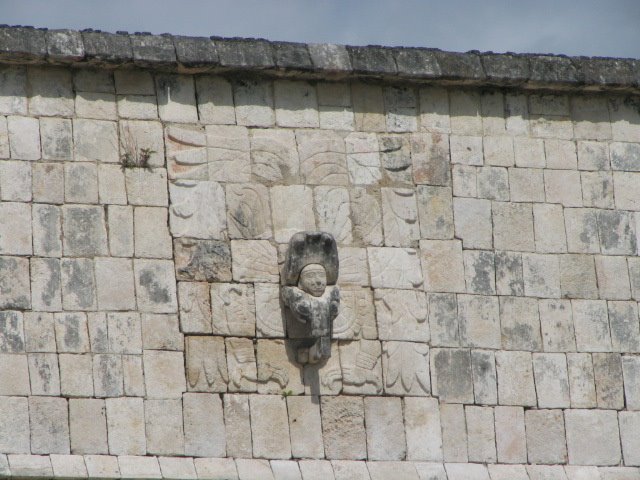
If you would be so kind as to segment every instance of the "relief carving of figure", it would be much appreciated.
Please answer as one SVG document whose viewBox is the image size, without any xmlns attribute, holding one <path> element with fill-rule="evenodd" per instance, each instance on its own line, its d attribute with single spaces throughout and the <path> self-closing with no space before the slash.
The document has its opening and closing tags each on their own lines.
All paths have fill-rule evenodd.
<svg viewBox="0 0 640 480">
<path fill-rule="evenodd" d="M 291 238 L 283 272 L 282 300 L 291 318 L 287 323 L 287 333 L 290 338 L 303 339 L 300 343 L 297 359 L 299 363 L 316 363 L 330 356 L 333 321 L 337 317 L 340 301 L 340 293 L 337 285 L 338 267 L 338 259 L 336 242 L 330 234 L 322 232 L 299 232 Z"/>
</svg>

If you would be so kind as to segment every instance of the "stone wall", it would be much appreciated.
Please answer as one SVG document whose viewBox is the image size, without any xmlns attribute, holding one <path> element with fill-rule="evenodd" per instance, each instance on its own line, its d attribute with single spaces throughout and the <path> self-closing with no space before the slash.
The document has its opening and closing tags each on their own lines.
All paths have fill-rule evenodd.
<svg viewBox="0 0 640 480">
<path fill-rule="evenodd" d="M 115 478 L 243 478 L 481 480 L 524 479 L 638 479 L 640 461 L 640 258 L 640 98 L 612 93 L 570 93 L 384 82 L 275 79 L 253 75 L 176 74 L 143 69 L 103 69 L 5 65 L 0 74 L 0 475 Z M 308 228 L 330 231 L 339 243 L 341 302 L 331 359 L 319 366 L 297 366 L 284 333 L 279 295 L 279 270 L 291 234 Z M 148 168 L 122 166 L 123 159 L 148 163 Z"/>
</svg>

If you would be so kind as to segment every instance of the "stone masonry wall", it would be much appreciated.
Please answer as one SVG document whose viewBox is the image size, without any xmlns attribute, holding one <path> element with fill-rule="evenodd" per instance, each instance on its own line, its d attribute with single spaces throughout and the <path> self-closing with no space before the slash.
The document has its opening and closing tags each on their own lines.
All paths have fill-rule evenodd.
<svg viewBox="0 0 640 480">
<path fill-rule="evenodd" d="M 0 77 L 0 476 L 152 478 L 504 480 L 639 480 L 640 450 L 640 98 L 600 94 L 572 94 L 354 82 L 315 82 L 242 76 L 182 75 L 131 69 L 100 70 L 4 65 Z M 330 231 L 339 243 L 341 302 L 331 359 L 318 367 L 299 367 L 284 337 L 279 292 L 279 269 L 290 235 L 309 228 Z M 122 168 L 120 160 L 149 156 L 149 168 Z"/>
</svg>

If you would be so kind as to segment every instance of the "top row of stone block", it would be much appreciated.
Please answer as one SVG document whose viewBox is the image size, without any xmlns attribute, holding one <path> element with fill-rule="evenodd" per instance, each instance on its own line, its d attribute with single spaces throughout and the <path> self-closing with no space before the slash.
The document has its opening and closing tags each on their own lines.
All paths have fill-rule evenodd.
<svg viewBox="0 0 640 480">
<path fill-rule="evenodd" d="M 382 78 L 389 80 L 437 81 L 477 85 L 522 86 L 529 88 L 589 90 L 616 90 L 637 91 L 640 87 L 640 60 L 612 58 L 558 56 L 546 54 L 499 54 L 473 51 L 461 53 L 424 48 L 396 48 L 376 46 L 353 46 L 275 42 L 259 39 L 178 36 L 120 32 L 115 34 L 95 31 L 52 30 L 3 26 L 0 30 L 0 61 L 13 63 L 96 64 L 118 66 L 131 65 L 168 70 L 208 71 L 252 70 L 274 75 L 290 74 L 307 78 L 330 77 Z"/>
</svg>

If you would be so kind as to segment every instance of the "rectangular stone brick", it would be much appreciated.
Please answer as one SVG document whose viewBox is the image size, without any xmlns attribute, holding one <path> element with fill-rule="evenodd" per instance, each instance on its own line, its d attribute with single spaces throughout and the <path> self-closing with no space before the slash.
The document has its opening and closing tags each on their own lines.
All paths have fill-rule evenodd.
<svg viewBox="0 0 640 480">
<path fill-rule="evenodd" d="M 594 299 L 598 297 L 598 287 L 595 270 L 594 257 L 590 255 L 569 254 L 560 256 L 560 283 L 562 295 L 564 298 Z"/>
<path fill-rule="evenodd" d="M 500 297 L 500 318 L 502 338 L 502 348 L 509 350 L 516 350 L 537 351 L 542 349 L 542 342 L 540 334 L 540 322 L 538 310 L 538 301 L 535 299 L 515 297 Z"/>
<path fill-rule="evenodd" d="M 467 436 L 466 423 L 463 405 L 444 403 L 440 405 L 440 415 L 442 427 L 443 455 L 445 462 L 468 462 L 467 443 Z"/>
<path fill-rule="evenodd" d="M 515 164 L 517 167 L 540 168 L 544 168 L 546 163 L 545 160 L 544 144 L 543 140 L 536 138 L 516 137 L 514 140 L 514 150 Z"/>
<path fill-rule="evenodd" d="M 32 197 L 32 166 L 29 162 L 13 161 L 2 161 L 0 164 L 0 198 L 4 201 L 31 201 Z"/>
<path fill-rule="evenodd" d="M 33 251 L 32 242 L 32 229 L 31 208 L 29 204 L 25 203 L 3 202 L 0 206 L 0 254 L 7 255 L 31 255 Z"/>
<path fill-rule="evenodd" d="M 622 358 L 622 367 L 624 378 L 624 390 L 627 410 L 640 410 L 640 364 L 639 357 L 625 355 Z"/>
<path fill-rule="evenodd" d="M 538 403 L 538 408 L 569 408 L 570 404 L 569 385 L 566 358 L 564 354 L 560 353 L 533 353 L 533 363 Z"/>
<path fill-rule="evenodd" d="M 366 458 L 366 434 L 364 426 L 364 406 L 362 398 L 354 396 L 322 396 L 321 401 L 321 410 L 323 435 L 326 458 L 331 459 L 361 460 Z"/>
<path fill-rule="evenodd" d="M 594 374 L 591 354 L 583 353 L 567 353 L 567 360 L 570 386 L 571 404 L 571 408 L 589 408 L 597 406 Z"/>
<path fill-rule="evenodd" d="M 501 135 L 499 136 L 485 136 L 483 140 L 483 145 L 485 161 L 485 164 L 499 166 L 508 167 L 514 165 L 514 158 L 513 139 L 508 136 Z"/>
<path fill-rule="evenodd" d="M 433 395 L 439 397 L 441 401 L 455 403 L 473 403 L 474 399 L 473 392 L 473 382 L 471 366 L 471 359 L 469 351 L 465 349 L 433 349 L 431 353 L 432 373 Z"/>
<path fill-rule="evenodd" d="M 39 397 L 35 396 L 29 398 L 29 410 L 31 430 L 31 452 L 35 454 L 46 454 L 53 453 L 70 454 L 69 439 L 69 425 L 67 400 L 63 398 L 45 397 Z"/>
<path fill-rule="evenodd" d="M 225 343 L 227 358 L 229 377 L 228 391 L 232 392 L 253 392 L 257 391 L 257 370 L 253 340 L 246 338 L 226 338 Z"/>
<path fill-rule="evenodd" d="M 528 461 L 532 463 L 549 464 L 566 463 L 567 459 L 567 451 L 566 447 L 564 419 L 562 410 L 526 410 L 525 415 L 527 441 Z"/>
<path fill-rule="evenodd" d="M 54 317 L 55 323 L 54 322 L 58 352 L 77 353 L 89 352 L 90 348 L 86 314 L 80 312 L 76 313 L 69 312 L 67 313 L 56 313 Z"/>
<path fill-rule="evenodd" d="M 15 116 L 8 116 L 7 121 L 8 131 L 11 154 L 11 159 L 30 160 L 37 160 L 41 158 L 39 121 L 35 118 Z"/>
<path fill-rule="evenodd" d="M 452 185 L 453 195 L 456 197 L 477 197 L 477 167 L 456 164 L 451 167 L 452 173 Z"/>
<path fill-rule="evenodd" d="M 621 355 L 614 353 L 593 353 L 592 357 L 597 399 L 598 408 L 621 409 L 624 407 L 623 373 L 622 368 Z"/>
<path fill-rule="evenodd" d="M 637 241 L 633 218 L 633 214 L 629 212 L 613 210 L 597 210 L 598 231 L 601 253 L 608 255 L 635 255 L 637 250 Z"/>
<path fill-rule="evenodd" d="M 588 207 L 603 208 L 614 208 L 614 180 L 610 172 L 581 172 L 582 189 L 584 206 Z M 621 196 L 624 193 L 620 192 Z"/>
<path fill-rule="evenodd" d="M 14 453 L 23 454 L 27 454 L 31 453 L 30 444 L 29 416 L 28 405 L 28 399 L 24 397 L 16 397 L 2 396 L 0 400 L 0 447 L 2 451 L 9 454 Z"/>
<path fill-rule="evenodd" d="M 23 315 L 24 327 L 25 349 L 28 352 L 56 352 L 56 347 L 54 327 L 53 314 L 49 313 L 41 313 L 25 312 Z"/>
<path fill-rule="evenodd" d="M 477 251 L 467 250 L 463 252 L 463 258 L 465 270 L 465 280 L 467 287 L 466 292 L 471 293 L 489 295 L 495 295 L 495 257 L 493 252 L 487 251 Z"/>
<path fill-rule="evenodd" d="M 523 275 L 522 254 L 513 252 L 495 251 L 496 282 L 496 290 L 499 295 L 505 295 L 520 296 L 524 295 L 524 282 Z"/>
<path fill-rule="evenodd" d="M 98 173 L 96 164 L 84 163 L 65 163 L 65 202 L 70 203 L 98 203 L 99 194 L 98 189 Z"/>
<path fill-rule="evenodd" d="M 140 311 L 157 313 L 175 313 L 177 310 L 177 301 L 175 276 L 173 262 L 169 260 L 156 260 L 136 259 L 134 262 L 134 270 L 136 291 L 138 307 Z"/>
<path fill-rule="evenodd" d="M 630 284 L 627 266 L 627 261 L 625 257 L 613 256 L 595 256 L 595 262 L 599 293 L 600 298 L 614 300 L 625 300 L 630 298 Z"/>
<path fill-rule="evenodd" d="M 624 464 L 628 466 L 636 466 L 640 465 L 640 458 L 639 454 L 640 450 L 640 440 L 637 434 L 640 428 L 640 412 L 619 412 L 619 423 L 622 449 L 624 460 Z"/>
<path fill-rule="evenodd" d="M 529 480 L 529 476 L 524 465 L 510 465 L 492 464 L 487 466 L 491 480 Z"/>
<path fill-rule="evenodd" d="M 145 411 L 145 426 L 147 441 L 147 452 L 150 454 L 163 455 L 184 455 L 184 442 L 183 419 L 182 399 L 150 399 L 145 401 L 144 409 Z"/>
<path fill-rule="evenodd" d="M 453 238 L 453 217 L 452 192 L 450 187 L 439 187 L 435 186 L 419 185 L 417 189 L 417 200 L 421 237 L 428 239 L 444 240 Z"/>
<path fill-rule="evenodd" d="M 527 455 L 525 431 L 525 422 L 524 411 L 522 407 L 499 406 L 494 409 L 497 459 L 500 463 L 525 463 L 527 460 Z"/>
<path fill-rule="evenodd" d="M 224 406 L 223 404 L 226 435 L 226 451 L 228 456 L 249 458 L 252 457 L 252 449 L 250 419 L 249 400 L 249 395 L 237 395 L 229 394 L 223 396 Z"/>
<path fill-rule="evenodd" d="M 234 124 L 236 120 L 233 100 L 232 87 L 230 83 L 225 79 L 220 77 L 206 76 L 200 76 L 195 78 L 196 90 L 197 91 L 198 113 L 200 118 L 203 122 L 215 124 Z"/>
<path fill-rule="evenodd" d="M 231 242 L 233 269 L 233 276 L 234 280 L 242 282 L 257 282 L 278 283 L 279 279 L 279 275 L 276 249 L 266 241 L 260 240 L 235 240 Z"/>
<path fill-rule="evenodd" d="M 534 204 L 533 209 L 536 246 L 536 251 L 544 253 L 563 253 L 567 251 L 567 244 L 565 230 L 565 224 L 562 206 L 554 204 L 550 205 L 546 204 Z"/>
<path fill-rule="evenodd" d="M 501 343 L 499 305 L 496 297 L 469 295 L 458 295 L 458 317 L 460 332 L 461 344 L 467 346 L 481 348 L 500 348 Z"/>
<path fill-rule="evenodd" d="M 62 164 L 48 163 L 39 163 L 32 163 L 32 197 L 34 201 L 46 203 L 63 203 L 64 199 L 64 176 Z"/>
<path fill-rule="evenodd" d="M 486 166 L 477 169 L 477 181 L 478 197 L 498 201 L 509 201 L 509 193 L 508 172 L 506 168 L 498 167 Z"/>
<path fill-rule="evenodd" d="M 187 336 L 185 344 L 187 384 L 189 391 L 217 392 L 224 392 L 227 388 L 228 377 L 227 362 L 225 356 L 225 350 L 224 339 L 221 337 L 199 336 Z"/>
<path fill-rule="evenodd" d="M 414 134 L 410 136 L 413 177 L 415 184 L 425 184 L 439 186 L 451 186 L 450 155 L 449 139 L 448 135 L 436 133 L 431 134 Z"/>
<path fill-rule="evenodd" d="M 427 342 L 429 338 L 429 329 L 426 321 L 428 308 L 426 295 L 422 292 L 403 290 L 396 290 L 376 289 L 374 295 L 376 306 L 376 315 L 379 339 L 384 340 L 393 340 L 422 341 Z"/>
<path fill-rule="evenodd" d="M 289 430 L 291 438 L 291 446 L 293 458 L 324 458 L 324 449 L 321 424 L 319 397 L 303 396 L 290 396 L 286 398 L 289 421 Z"/>
<path fill-rule="evenodd" d="M 564 210 L 568 250 L 569 252 L 580 253 L 599 253 L 598 225 L 597 218 L 597 211 L 593 209 L 585 209 L 572 208 Z"/>
<path fill-rule="evenodd" d="M 462 243 L 458 240 L 420 240 L 420 248 L 425 279 L 425 290 L 432 292 L 465 292 L 464 265 L 462 250 Z"/>
<path fill-rule="evenodd" d="M 96 395 L 102 397 L 117 397 L 124 394 L 124 375 L 121 356 L 113 354 L 98 354 L 93 356 L 93 366 L 94 386 Z"/>
<path fill-rule="evenodd" d="M 594 300 L 572 300 L 572 307 L 576 338 L 576 343 L 578 351 L 585 351 L 604 352 L 611 351 L 611 340 L 606 302 Z"/>
<path fill-rule="evenodd" d="M 360 132 L 354 132 L 347 135 L 345 142 L 347 158 L 347 165 L 350 183 L 357 185 L 371 185 L 377 183 L 382 177 L 380 155 L 380 149 L 377 137 L 373 134 Z"/>
<path fill-rule="evenodd" d="M 495 364 L 495 357 L 493 352 L 481 350 L 471 350 L 471 357 L 474 388 L 474 396 L 476 404 L 494 405 L 497 404 L 497 378 Z"/>
<path fill-rule="evenodd" d="M 365 420 L 367 427 L 367 452 L 369 460 L 403 460 L 406 455 L 406 442 L 404 430 L 401 398 L 384 398 L 368 397 L 364 399 Z M 393 442 L 389 442 L 388 438 L 393 438 Z"/>
<path fill-rule="evenodd" d="M 418 461 L 416 460 L 439 462 L 443 461 L 442 444 L 442 438 L 438 400 L 431 398 L 406 397 L 404 400 L 404 415 L 407 450 L 407 460 Z"/>
<path fill-rule="evenodd" d="M 212 333 L 210 291 L 208 283 L 202 282 L 178 282 L 178 294 L 179 302 L 181 331 L 185 333 Z"/>
<path fill-rule="evenodd" d="M 145 351 L 143 355 L 144 371 L 148 398 L 181 398 L 183 393 L 186 389 L 184 361 L 184 354 L 180 352 L 152 351 Z"/>
<path fill-rule="evenodd" d="M 92 356 L 88 354 L 77 355 L 75 354 L 60 354 L 58 358 L 60 374 L 60 390 L 63 395 L 83 397 L 90 397 L 94 395 L 94 385 Z M 99 375 L 95 382 L 99 383 L 102 378 Z M 99 387 L 99 393 L 104 393 L 105 389 Z"/>
<path fill-rule="evenodd" d="M 69 420 L 71 451 L 72 454 L 105 454 L 109 453 L 107 441 L 106 408 L 104 400 L 98 399 L 69 399 Z"/>
<path fill-rule="evenodd" d="M 573 465 L 618 465 L 621 459 L 621 454 L 619 438 L 619 431 L 617 417 L 617 412 L 610 410 L 580 410 L 576 409 L 566 411 L 565 416 L 567 439 L 567 444 L 569 463 Z"/>
<path fill-rule="evenodd" d="M 536 396 L 534 382 L 531 353 L 527 352 L 509 351 L 500 351 L 496 353 L 496 367 L 498 379 L 498 396 L 499 404 L 507 405 L 536 406 Z"/>
<path fill-rule="evenodd" d="M 491 201 L 479 199 L 454 198 L 453 202 L 455 233 L 456 237 L 461 238 L 463 243 L 464 248 L 485 249 L 491 249 L 493 244 L 492 238 L 491 215 Z"/>
<path fill-rule="evenodd" d="M 383 380 L 381 355 L 382 353 L 381 345 L 378 341 L 364 340 L 360 340 L 356 342 L 340 342 L 340 365 L 342 369 L 343 377 L 343 391 L 347 394 L 361 394 L 376 395 L 381 393 L 383 389 Z M 362 381 L 363 376 L 366 380 Z"/>
<path fill-rule="evenodd" d="M 369 267 L 371 274 L 371 283 L 374 288 L 390 288 L 411 289 L 419 288 L 423 285 L 423 280 L 419 257 L 416 251 L 412 249 L 398 248 L 368 248 Z"/>
<path fill-rule="evenodd" d="M 482 407 L 468 406 L 465 408 L 468 438 L 468 453 L 470 461 L 485 462 L 496 462 L 496 446 L 494 427 L 494 420 L 493 409 L 489 407 Z"/>
<path fill-rule="evenodd" d="M 509 168 L 509 178 L 510 198 L 512 202 L 545 202 L 543 174 L 543 169 L 521 168 Z"/>
<path fill-rule="evenodd" d="M 612 346 L 614 351 L 619 352 L 636 352 L 640 350 L 640 325 L 638 321 L 638 310 L 636 302 L 631 301 L 629 302 L 608 302 L 609 321 L 611 332 Z"/>
<path fill-rule="evenodd" d="M 319 127 L 318 109 L 315 86 L 305 82 L 297 81 L 279 80 L 274 82 L 274 90 L 276 125 L 284 127 Z"/>
<path fill-rule="evenodd" d="M 560 298 L 560 277 L 558 256 L 547 254 L 523 254 L 524 291 L 526 296 L 534 296 L 546 298 Z"/>
<path fill-rule="evenodd" d="M 539 300 L 538 305 L 542 333 L 543 349 L 550 352 L 572 352 L 576 350 L 575 337 L 572 315 L 571 303 L 567 300 Z"/>
<path fill-rule="evenodd" d="M 28 355 L 30 381 L 31 387 L 31 393 L 34 395 L 60 395 L 60 378 L 58 366 L 58 359 L 56 354 L 40 353 L 33 353 Z"/>
<path fill-rule="evenodd" d="M 429 312 L 429 322 L 431 338 L 431 345 L 436 346 L 451 347 L 460 346 L 459 327 L 457 312 L 457 298 L 455 294 L 440 294 L 432 293 L 428 294 Z"/>
<path fill-rule="evenodd" d="M 534 237 L 533 218 L 531 205 L 525 203 L 521 204 L 517 203 L 495 202 L 492 205 L 493 219 L 493 242 L 496 249 L 504 250 L 527 251 L 535 251 Z"/>
<path fill-rule="evenodd" d="M 108 255 L 106 225 L 104 215 L 104 211 L 102 207 L 92 206 L 72 206 L 68 205 L 63 207 L 63 246 L 65 256 L 89 256 Z"/>
<path fill-rule="evenodd" d="M 123 258 L 96 258 L 95 263 L 95 270 L 98 306 L 102 310 L 131 310 L 135 309 L 136 305 L 133 268 L 131 261 Z"/>
<path fill-rule="evenodd" d="M 123 397 L 106 399 L 109 452 L 113 455 L 142 455 L 146 454 L 146 446 L 144 412 L 144 408 L 143 399 L 139 398 Z"/>
<path fill-rule="evenodd" d="M 32 209 L 33 233 L 33 244 L 34 254 L 41 256 L 52 257 L 60 257 L 62 252 L 61 210 L 56 206 L 41 204 L 33 204 Z"/>
<path fill-rule="evenodd" d="M 314 198 L 318 229 L 331 233 L 339 244 L 352 244 L 352 225 L 350 215 L 350 207 L 349 194 L 347 188 L 328 186 L 319 186 L 314 189 Z M 417 223 L 417 214 L 415 211 L 415 196 L 412 194 L 414 206 L 412 214 L 405 222 L 413 221 Z M 400 219 L 396 217 L 396 221 L 401 224 Z M 419 237 L 418 233 L 415 237 Z"/>
</svg>

